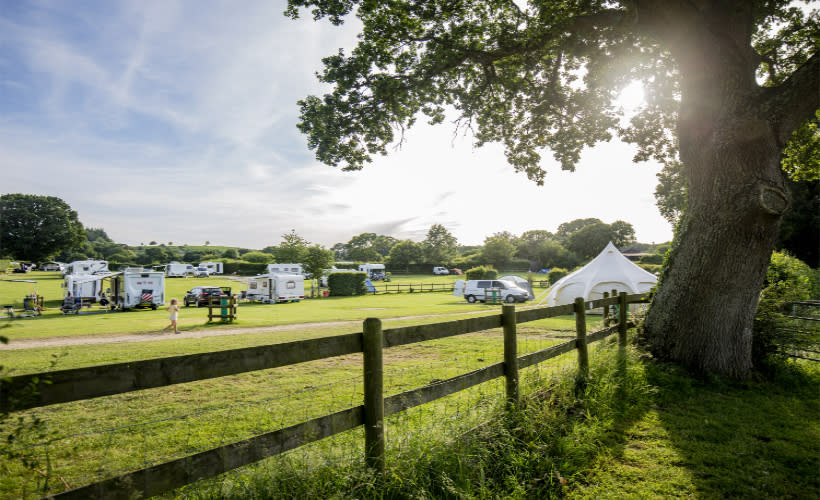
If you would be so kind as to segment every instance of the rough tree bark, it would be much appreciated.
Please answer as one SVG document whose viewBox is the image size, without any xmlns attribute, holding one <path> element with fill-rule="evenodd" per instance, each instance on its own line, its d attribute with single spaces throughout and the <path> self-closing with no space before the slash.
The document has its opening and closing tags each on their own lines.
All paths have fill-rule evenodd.
<svg viewBox="0 0 820 500">
<path fill-rule="evenodd" d="M 816 56 L 776 92 L 759 87 L 755 80 L 756 57 L 751 48 L 752 10 L 735 8 L 708 12 L 676 12 L 669 18 L 656 20 L 680 67 L 682 100 L 678 131 L 681 157 L 689 179 L 687 211 L 677 229 L 670 258 L 645 323 L 645 337 L 651 351 L 659 357 L 678 362 L 698 373 L 715 373 L 741 379 L 750 375 L 752 328 L 759 293 L 775 243 L 779 223 L 790 202 L 779 160 L 785 143 L 794 128 L 817 108 L 819 88 Z M 703 16 L 694 22 L 681 23 L 681 16 Z M 675 27 L 687 26 L 687 32 Z"/>
</svg>

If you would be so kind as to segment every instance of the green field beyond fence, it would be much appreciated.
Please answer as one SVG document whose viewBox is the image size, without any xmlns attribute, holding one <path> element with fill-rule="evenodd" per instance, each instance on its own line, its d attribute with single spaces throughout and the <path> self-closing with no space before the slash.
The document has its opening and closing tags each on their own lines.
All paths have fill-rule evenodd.
<svg viewBox="0 0 820 500">
<path fill-rule="evenodd" d="M 588 371 L 588 345 L 617 332 L 620 345 L 626 344 L 626 304 L 645 301 L 641 295 L 616 297 L 555 307 L 520 310 L 505 305 L 502 313 L 454 321 L 382 330 L 380 319 L 365 319 L 362 332 L 292 342 L 15 376 L 0 382 L 0 407 L 25 418 L 39 407 L 41 412 L 71 418 L 76 432 L 20 444 L 16 453 L 38 463 L 49 463 L 45 470 L 26 468 L 18 462 L 1 464 L 6 473 L 0 482 L 4 495 L 20 496 L 60 493 L 60 498 L 122 498 L 155 495 L 336 435 L 343 436 L 345 450 L 361 449 L 369 466 L 382 469 L 386 459 L 385 423 L 389 417 L 483 385 L 503 376 L 505 381 L 502 399 L 514 407 L 520 398 L 520 370 L 573 351 L 577 353 L 576 368 L 581 381 Z M 402 363 L 410 349 L 421 350 L 433 362 L 435 345 L 458 338 L 467 338 L 450 347 L 461 354 L 471 342 L 482 345 L 482 355 L 471 355 L 462 373 L 451 360 L 442 360 L 446 369 L 427 370 L 420 378 L 403 372 Z M 258 380 L 257 390 L 270 390 L 270 376 L 276 385 L 287 386 L 291 396 L 276 396 L 280 391 L 262 395 L 249 413 L 236 410 L 236 405 L 222 405 L 214 398 L 247 390 L 233 383 L 247 375 Z M 527 331 L 525 323 L 575 313 L 575 330 L 550 337 L 546 348 L 536 331 Z M 164 394 L 192 392 L 205 398 L 207 409 L 169 417 Z M 615 325 L 587 334 L 586 310 L 604 308 L 603 325 L 609 323 L 608 310 L 615 305 L 618 309 Z M 79 429 L 106 416 L 120 423 L 100 432 Z M 342 398 L 332 403 L 315 398 L 315 385 L 329 387 Z M 305 379 L 291 376 L 301 371 L 319 374 L 315 382 L 303 386 Z M 296 400 L 310 405 L 301 420 L 292 407 Z M 347 432 L 364 427 L 364 446 L 355 444 L 361 434 Z M 233 425 L 240 420 L 251 425 L 241 431 Z M 152 456 L 156 448 L 166 450 L 166 457 Z M 198 384 L 207 384 L 207 392 L 197 392 Z M 482 405 L 473 399 L 470 408 Z M 148 400 L 135 395 L 149 393 Z M 175 425 L 185 425 L 181 433 Z"/>
</svg>

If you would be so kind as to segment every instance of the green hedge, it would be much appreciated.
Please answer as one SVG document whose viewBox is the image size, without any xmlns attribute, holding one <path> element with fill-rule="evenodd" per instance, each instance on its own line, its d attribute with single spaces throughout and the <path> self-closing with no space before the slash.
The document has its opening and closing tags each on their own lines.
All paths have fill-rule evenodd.
<svg viewBox="0 0 820 500">
<path fill-rule="evenodd" d="M 652 254 L 650 255 L 646 255 L 639 258 L 639 263 L 644 264 L 654 264 L 659 265 L 663 264 L 664 259 L 664 255 L 656 254 Z"/>
<path fill-rule="evenodd" d="M 552 268 L 547 275 L 550 283 L 553 284 L 568 274 L 569 274 L 569 270 L 562 268 Z"/>
<path fill-rule="evenodd" d="M 368 291 L 365 282 L 367 276 L 365 272 L 334 272 L 328 276 L 328 286 L 330 296 L 348 296 L 363 295 Z"/>
<path fill-rule="evenodd" d="M 498 277 L 498 271 L 490 266 L 481 266 L 468 269 L 465 273 L 465 279 L 469 280 L 486 279 L 494 279 Z"/>
<path fill-rule="evenodd" d="M 252 276 L 265 273 L 267 268 L 267 264 L 243 262 L 227 262 L 223 264 L 223 274 L 230 275 L 235 272 L 239 275 Z"/>
</svg>

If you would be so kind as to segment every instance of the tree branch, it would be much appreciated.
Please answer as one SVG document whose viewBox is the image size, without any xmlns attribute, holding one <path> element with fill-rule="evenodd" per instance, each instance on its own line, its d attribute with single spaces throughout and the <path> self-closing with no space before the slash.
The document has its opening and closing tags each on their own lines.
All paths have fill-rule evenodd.
<svg viewBox="0 0 820 500">
<path fill-rule="evenodd" d="M 795 130 L 806 120 L 812 117 L 820 106 L 820 55 L 816 52 L 786 80 L 780 86 L 764 89 L 764 102 L 763 111 L 769 116 L 769 120 L 775 129 L 780 147 L 784 147 Z"/>
</svg>

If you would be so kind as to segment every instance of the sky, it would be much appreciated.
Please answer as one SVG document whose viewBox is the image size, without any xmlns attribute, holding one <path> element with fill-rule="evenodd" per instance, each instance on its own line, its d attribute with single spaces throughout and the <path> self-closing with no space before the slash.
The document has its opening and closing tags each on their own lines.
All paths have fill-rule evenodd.
<svg viewBox="0 0 820 500">
<path fill-rule="evenodd" d="M 293 230 L 311 242 L 329 247 L 366 231 L 420 242 L 432 224 L 443 224 L 463 245 L 476 245 L 495 232 L 508 231 L 517 235 L 534 228 L 554 231 L 560 223 L 593 216 L 609 223 L 622 219 L 634 225 L 638 242 L 658 243 L 672 239 L 672 227 L 659 213 L 653 196 L 660 164 L 632 163 L 633 147 L 614 141 L 586 150 L 575 172 L 563 172 L 548 152 L 544 152 L 545 186 L 538 186 L 507 164 L 500 144 L 474 148 L 471 136 L 457 135 L 451 125 L 428 126 L 423 119 L 405 135 L 405 143 L 358 172 L 345 172 L 318 162 L 298 129 L 298 99 L 330 90 L 315 78 L 323 57 L 356 45 L 357 23 L 336 27 L 305 14 L 297 21 L 284 17 L 285 1 L 272 0 L 224 1 L 124 0 L 0 0 L 0 192 L 57 196 L 70 204 L 86 227 L 103 228 L 116 242 L 229 245 L 257 249 L 280 243 L 282 235 Z M 622 96 L 626 107 L 640 103 L 640 87 L 633 87 Z"/>
</svg>

